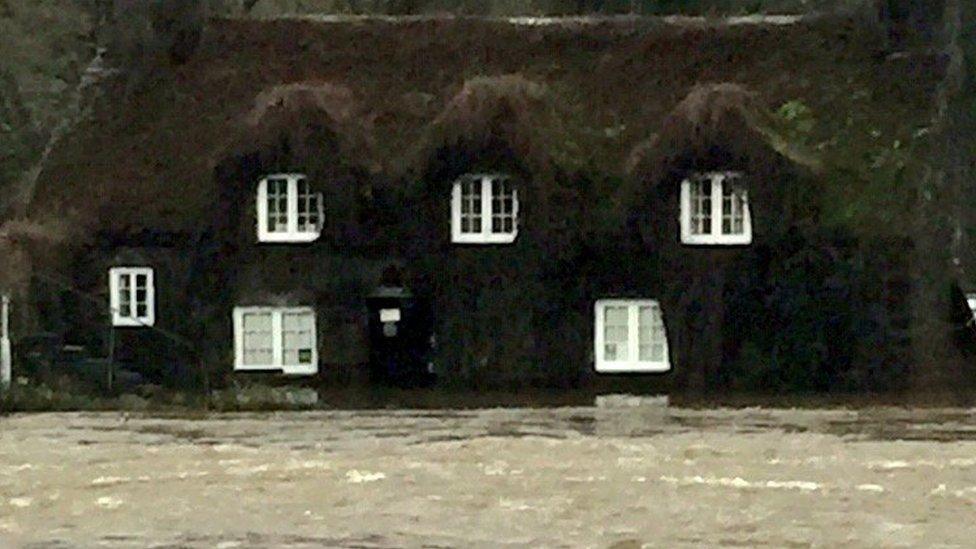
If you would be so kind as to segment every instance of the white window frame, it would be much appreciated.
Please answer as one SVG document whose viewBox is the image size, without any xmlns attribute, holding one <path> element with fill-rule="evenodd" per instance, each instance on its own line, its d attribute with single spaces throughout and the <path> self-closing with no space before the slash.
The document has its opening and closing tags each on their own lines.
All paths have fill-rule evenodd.
<svg viewBox="0 0 976 549">
<path fill-rule="evenodd" d="M 315 241 L 320 237 L 324 218 L 322 193 L 312 193 L 316 203 L 315 210 L 318 217 L 318 221 L 311 230 L 299 230 L 298 223 L 298 181 L 307 181 L 307 177 L 303 174 L 269 174 L 259 181 L 256 199 L 257 227 L 258 242 L 279 243 L 306 243 Z M 283 179 L 287 181 L 287 206 L 286 217 L 287 231 L 270 231 L 268 224 L 268 214 L 267 193 L 269 180 Z"/>
<path fill-rule="evenodd" d="M 666 322 L 664 318 L 664 312 L 657 300 L 645 299 L 604 299 L 596 301 L 594 308 L 595 326 L 594 333 L 594 348 L 595 370 L 599 373 L 661 373 L 670 371 L 671 367 L 668 343 Z M 643 361 L 639 359 L 639 308 L 648 306 L 657 307 L 659 312 L 662 325 L 663 343 L 663 361 Z M 628 336 L 627 343 L 628 355 L 626 359 L 613 361 L 605 359 L 605 329 L 604 324 L 605 312 L 608 307 L 628 307 Z"/>
<path fill-rule="evenodd" d="M 516 240 L 519 230 L 519 211 L 518 188 L 508 175 L 500 174 L 468 174 L 455 181 L 453 185 L 451 206 L 452 218 L 452 242 L 464 244 L 510 244 Z M 493 215 L 492 182 L 508 180 L 512 186 L 512 204 L 513 230 L 509 232 L 492 232 L 492 225 Z M 468 233 L 462 232 L 462 182 L 477 181 L 480 185 L 482 210 L 481 211 L 481 231 L 474 233 Z"/>
<path fill-rule="evenodd" d="M 695 175 L 683 181 L 680 190 L 680 217 L 681 243 L 691 245 L 748 245 L 752 243 L 752 224 L 747 189 L 741 188 L 741 194 L 743 217 L 743 232 L 727 234 L 722 231 L 723 188 L 727 185 L 732 185 L 742 178 L 742 174 L 738 172 L 709 172 Z M 706 234 L 693 234 L 692 223 L 691 186 L 693 181 L 706 180 L 711 180 L 711 232 Z"/>
<path fill-rule="evenodd" d="M 965 293 L 966 300 L 972 317 L 968 323 L 969 324 L 976 323 L 976 292 Z"/>
<path fill-rule="evenodd" d="M 154 272 L 151 267 L 112 267 L 109 271 L 109 277 L 110 309 L 113 327 L 152 327 L 155 323 L 155 299 Z M 146 314 L 142 316 L 137 316 L 137 308 L 135 279 L 137 275 L 146 275 Z M 127 316 L 122 308 L 120 291 L 122 287 L 121 281 L 123 277 L 130 277 L 131 281 L 128 290 L 130 292 L 128 305 L 129 309 Z"/>
<path fill-rule="evenodd" d="M 318 353 L 317 318 L 313 308 L 301 306 L 293 307 L 277 307 L 250 306 L 246 307 L 234 307 L 233 314 L 234 346 L 235 352 L 235 371 L 279 371 L 287 375 L 314 375 L 318 373 Z M 272 360 L 271 364 L 250 365 L 244 363 L 244 343 L 243 322 L 245 314 L 271 314 L 272 320 Z M 284 349 L 283 318 L 285 314 L 309 314 L 313 317 L 312 330 L 312 355 L 310 364 L 284 364 Z"/>
</svg>

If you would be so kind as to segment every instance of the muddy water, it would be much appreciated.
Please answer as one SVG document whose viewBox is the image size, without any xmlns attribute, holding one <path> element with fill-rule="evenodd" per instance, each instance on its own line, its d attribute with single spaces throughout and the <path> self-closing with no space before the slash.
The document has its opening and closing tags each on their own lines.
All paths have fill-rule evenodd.
<svg viewBox="0 0 976 549">
<path fill-rule="evenodd" d="M 956 409 L 914 411 L 891 408 L 856 410 L 693 410 L 649 406 L 617 409 L 582 408 L 464 411 L 377 411 L 216 416 L 192 420 L 101 414 L 57 414 L 0 418 L 0 547 L 612 547 L 791 546 L 802 547 L 973 547 L 976 531 L 976 410 Z"/>
</svg>

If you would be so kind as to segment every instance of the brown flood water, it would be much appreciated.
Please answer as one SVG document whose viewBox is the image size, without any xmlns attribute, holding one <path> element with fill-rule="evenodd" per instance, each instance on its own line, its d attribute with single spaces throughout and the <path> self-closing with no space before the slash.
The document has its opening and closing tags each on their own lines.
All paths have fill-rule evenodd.
<svg viewBox="0 0 976 549">
<path fill-rule="evenodd" d="M 40 414 L 0 418 L 0 547 L 221 547 L 713 547 L 972 547 L 976 524 L 976 411 L 962 408 L 765 409 L 694 409 L 659 406 L 610 408 L 574 407 L 541 409 L 391 410 L 215 415 L 189 419 L 116 414 Z"/>
</svg>

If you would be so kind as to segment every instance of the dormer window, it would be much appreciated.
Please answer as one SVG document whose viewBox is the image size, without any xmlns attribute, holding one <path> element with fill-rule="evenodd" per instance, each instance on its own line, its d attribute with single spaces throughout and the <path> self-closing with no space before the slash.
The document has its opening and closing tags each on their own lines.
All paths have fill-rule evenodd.
<svg viewBox="0 0 976 549">
<path fill-rule="evenodd" d="M 454 183 L 452 197 L 452 242 L 457 243 L 486 244 L 505 244 L 514 242 L 518 232 L 518 214 L 519 208 L 517 192 L 514 184 L 508 176 L 500 175 L 465 175 Z"/>
<path fill-rule="evenodd" d="M 741 174 L 733 172 L 713 172 L 694 175 L 681 183 L 681 243 L 692 245 L 749 245 L 752 241 L 752 231 L 747 192 L 742 182 Z"/>
<path fill-rule="evenodd" d="M 259 242 L 311 242 L 319 238 L 324 217 L 321 193 L 313 193 L 305 175 L 295 174 L 278 174 L 268 176 L 259 182 L 257 196 L 258 237 Z"/>
</svg>

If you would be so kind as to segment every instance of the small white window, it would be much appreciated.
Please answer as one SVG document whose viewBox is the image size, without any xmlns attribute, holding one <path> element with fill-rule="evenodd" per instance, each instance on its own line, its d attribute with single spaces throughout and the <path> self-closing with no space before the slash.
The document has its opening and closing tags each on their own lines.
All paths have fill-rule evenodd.
<svg viewBox="0 0 976 549">
<path fill-rule="evenodd" d="M 114 326 L 123 327 L 150 327 L 154 325 L 155 319 L 155 295 L 153 269 L 146 267 L 116 267 L 109 270 L 110 309 Z"/>
<path fill-rule="evenodd" d="M 597 372 L 606 373 L 649 372 L 665 372 L 670 370 L 668 346 L 664 321 L 659 303 L 654 300 L 625 300 L 609 299 L 598 301 L 595 306 L 595 367 Z"/>
<path fill-rule="evenodd" d="M 746 245 L 751 243 L 752 237 L 751 219 L 746 190 L 741 182 L 741 174 L 728 172 L 716 172 L 696 175 L 684 181 L 681 186 L 681 240 L 683 244 L 704 245 Z"/>
<path fill-rule="evenodd" d="M 305 176 L 298 174 L 279 174 L 266 177 L 259 182 L 257 196 L 258 238 L 259 242 L 310 242 L 319 238 L 324 217 L 322 195 L 313 192 Z"/>
<path fill-rule="evenodd" d="M 967 293 L 966 295 L 967 303 L 972 314 L 973 318 L 970 323 L 976 322 L 976 293 Z"/>
<path fill-rule="evenodd" d="M 235 342 L 235 370 L 256 371 L 279 370 L 288 375 L 312 375 L 318 372 L 318 357 L 314 309 L 306 307 L 236 307 L 233 314 Z"/>
<path fill-rule="evenodd" d="M 505 244 L 514 242 L 518 232 L 518 214 L 519 208 L 517 192 L 514 184 L 509 177 L 501 175 L 466 175 L 454 183 L 452 197 L 452 241 L 456 243 Z"/>
</svg>

